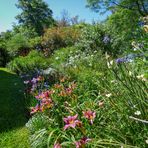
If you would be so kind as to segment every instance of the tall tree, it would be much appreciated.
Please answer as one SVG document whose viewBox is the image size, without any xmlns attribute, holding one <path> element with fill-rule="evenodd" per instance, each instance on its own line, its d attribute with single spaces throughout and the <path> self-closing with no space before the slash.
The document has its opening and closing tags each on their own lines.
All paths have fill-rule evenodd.
<svg viewBox="0 0 148 148">
<path fill-rule="evenodd" d="M 113 11 L 118 7 L 125 9 L 126 9 L 137 12 L 141 15 L 144 16 L 148 15 L 148 1 L 146 0 L 87 0 L 88 4 L 87 7 L 88 7 L 97 12 L 106 12 L 104 11 L 109 10 Z"/>
<path fill-rule="evenodd" d="M 21 14 L 17 15 L 16 18 L 17 20 L 18 18 L 19 23 L 24 25 L 29 28 L 34 30 L 39 34 L 37 35 L 42 35 L 44 31 L 44 29 L 54 24 L 54 20 L 52 16 L 52 11 L 48 6 L 43 0 L 18 0 L 18 3 L 16 4 L 17 8 L 21 9 L 22 10 Z"/>
</svg>

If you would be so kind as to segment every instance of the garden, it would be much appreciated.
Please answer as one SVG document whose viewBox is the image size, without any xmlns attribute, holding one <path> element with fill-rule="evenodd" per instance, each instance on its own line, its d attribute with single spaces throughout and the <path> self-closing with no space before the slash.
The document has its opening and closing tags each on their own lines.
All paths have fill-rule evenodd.
<svg viewBox="0 0 148 148">
<path fill-rule="evenodd" d="M 44 0 L 18 0 L 16 7 L 23 11 L 15 17 L 19 23 L 13 26 L 12 31 L 0 32 L 0 148 L 144 148 L 148 147 L 148 6 L 146 0 L 118 0 L 113 1 L 105 0 L 86 0 L 86 9 L 90 9 L 101 15 L 104 11 L 110 11 L 111 13 L 104 21 L 100 22 L 87 23 L 78 19 L 78 17 L 68 18 L 65 14 L 61 19 L 57 20 L 52 16 L 52 11 Z"/>
</svg>

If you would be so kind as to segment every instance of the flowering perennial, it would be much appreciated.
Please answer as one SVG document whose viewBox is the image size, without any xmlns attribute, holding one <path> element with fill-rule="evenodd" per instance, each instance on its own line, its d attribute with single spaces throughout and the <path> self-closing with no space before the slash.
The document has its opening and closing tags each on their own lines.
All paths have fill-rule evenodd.
<svg viewBox="0 0 148 148">
<path fill-rule="evenodd" d="M 78 116 L 77 114 L 74 116 L 69 116 L 66 118 L 64 118 L 64 122 L 67 124 L 64 126 L 64 130 L 65 130 L 71 127 L 74 128 L 77 126 L 81 126 L 82 124 L 82 122 L 78 120 L 76 120 Z"/>
<path fill-rule="evenodd" d="M 93 121 L 96 116 L 96 112 L 94 112 L 90 110 L 86 111 L 83 111 L 83 113 L 84 117 L 88 119 L 89 120 L 92 125 L 93 123 Z"/>
<path fill-rule="evenodd" d="M 86 138 L 88 137 L 84 137 L 82 138 L 78 141 L 75 142 L 76 148 L 82 148 L 92 139 Z"/>
</svg>

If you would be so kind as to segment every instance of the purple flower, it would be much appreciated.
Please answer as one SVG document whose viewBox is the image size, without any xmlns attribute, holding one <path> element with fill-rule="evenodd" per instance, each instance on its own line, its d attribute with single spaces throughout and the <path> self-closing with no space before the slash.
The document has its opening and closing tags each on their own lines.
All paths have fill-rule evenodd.
<svg viewBox="0 0 148 148">
<path fill-rule="evenodd" d="M 34 78 L 30 81 L 34 84 L 37 83 L 38 79 L 36 78 Z"/>
<path fill-rule="evenodd" d="M 118 58 L 117 60 L 116 58 L 116 63 L 121 63 L 128 62 L 128 59 L 124 58 Z"/>
<path fill-rule="evenodd" d="M 106 44 L 110 42 L 110 40 L 109 36 L 104 36 L 103 42 Z"/>
</svg>

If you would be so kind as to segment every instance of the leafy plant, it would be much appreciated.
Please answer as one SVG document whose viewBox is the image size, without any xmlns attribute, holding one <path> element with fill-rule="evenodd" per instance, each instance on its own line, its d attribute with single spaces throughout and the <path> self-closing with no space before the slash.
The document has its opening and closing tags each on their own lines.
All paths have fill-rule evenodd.
<svg viewBox="0 0 148 148">
<path fill-rule="evenodd" d="M 9 63 L 8 63 L 7 67 L 11 70 L 17 73 L 24 73 L 33 71 L 37 69 L 41 69 L 48 68 L 48 60 L 45 59 L 44 55 L 41 55 L 43 54 L 37 51 L 31 51 L 28 56 L 24 57 L 21 56 L 16 58 Z"/>
<path fill-rule="evenodd" d="M 55 50 L 63 47 L 70 46 L 74 45 L 74 44 L 78 39 L 80 32 L 79 34 L 79 29 L 75 27 L 53 27 L 55 28 L 51 28 L 47 30 L 46 31 L 42 39 L 42 45 L 44 48 L 44 50 L 45 54 L 50 55 Z"/>
</svg>

